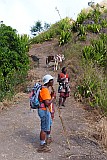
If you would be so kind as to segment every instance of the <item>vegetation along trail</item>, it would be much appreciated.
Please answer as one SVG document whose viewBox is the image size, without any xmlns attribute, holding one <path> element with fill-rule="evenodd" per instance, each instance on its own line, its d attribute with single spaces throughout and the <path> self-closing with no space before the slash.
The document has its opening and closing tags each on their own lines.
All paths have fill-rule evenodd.
<svg viewBox="0 0 107 160">
<path fill-rule="evenodd" d="M 0 160 L 57 160 L 55 159 L 61 160 L 65 160 L 69 159 L 74 160 L 107 160 L 107 156 L 106 152 L 102 148 L 99 141 L 95 140 L 92 135 L 95 131 L 93 126 L 94 124 L 92 120 L 87 118 L 89 115 L 89 113 L 83 109 L 83 108 L 79 103 L 75 101 L 72 95 L 67 99 L 66 106 L 61 109 L 61 116 L 62 116 L 67 135 L 65 135 L 60 119 L 58 114 L 57 107 L 56 108 L 55 116 L 53 124 L 52 132 L 53 142 L 50 147 L 52 148 L 52 153 L 38 153 L 36 150 L 39 146 L 40 121 L 38 116 L 37 111 L 30 111 L 29 102 L 29 94 L 21 92 L 21 93 L 17 94 L 14 100 L 11 105 L 7 110 L 3 110 L 0 114 Z M 28 88 L 34 85 L 34 82 L 42 78 L 47 72 L 55 77 L 54 86 L 57 93 L 58 84 L 56 80 L 58 72 L 53 72 L 50 68 L 46 68 L 45 63 L 46 56 L 52 51 L 54 45 L 55 47 L 55 42 L 51 41 L 52 42 L 46 42 L 42 44 L 33 45 L 29 52 L 30 55 L 37 55 L 40 59 L 40 63 L 38 68 L 32 67 L 32 70 L 29 71 L 29 76 L 30 82 L 29 80 Z M 67 136 L 70 144 L 70 150 L 68 149 Z M 72 93 L 72 88 L 71 91 Z M 57 97 L 58 99 L 58 94 Z"/>
</svg>

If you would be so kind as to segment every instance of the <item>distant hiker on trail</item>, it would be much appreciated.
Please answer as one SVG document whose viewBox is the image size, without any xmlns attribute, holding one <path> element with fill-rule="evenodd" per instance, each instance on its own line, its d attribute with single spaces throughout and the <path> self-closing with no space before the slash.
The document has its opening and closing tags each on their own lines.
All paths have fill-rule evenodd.
<svg viewBox="0 0 107 160">
<path fill-rule="evenodd" d="M 42 102 L 38 110 L 38 114 L 41 120 L 41 124 L 40 139 L 40 149 L 39 147 L 37 151 L 40 152 L 50 152 L 51 150 L 47 145 L 51 143 L 52 141 L 51 135 L 51 131 L 52 121 L 54 117 L 54 110 L 53 101 L 54 101 L 56 97 L 56 93 L 52 90 L 51 94 L 49 89 L 53 88 L 53 80 L 54 78 L 50 75 L 45 75 L 43 78 L 43 84 L 42 88 L 40 92 L 40 102 Z"/>
<path fill-rule="evenodd" d="M 60 74 L 58 74 L 57 82 L 59 82 L 58 93 L 60 93 L 59 98 L 59 107 L 64 106 L 65 106 L 65 102 L 67 97 L 69 97 L 70 88 L 69 83 L 70 78 L 69 77 L 67 73 L 66 74 L 67 70 L 65 66 L 64 68 L 63 66 L 62 71 Z"/>
</svg>

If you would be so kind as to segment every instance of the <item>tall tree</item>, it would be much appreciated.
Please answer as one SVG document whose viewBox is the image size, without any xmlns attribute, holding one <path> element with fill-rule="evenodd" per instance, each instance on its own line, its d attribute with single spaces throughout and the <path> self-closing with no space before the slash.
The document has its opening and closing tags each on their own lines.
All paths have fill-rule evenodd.
<svg viewBox="0 0 107 160">
<path fill-rule="evenodd" d="M 31 26 L 31 30 L 30 30 L 32 35 L 36 35 L 40 33 L 42 31 L 43 31 L 42 23 L 39 21 L 35 22 L 35 24 L 32 28 Z"/>
</svg>

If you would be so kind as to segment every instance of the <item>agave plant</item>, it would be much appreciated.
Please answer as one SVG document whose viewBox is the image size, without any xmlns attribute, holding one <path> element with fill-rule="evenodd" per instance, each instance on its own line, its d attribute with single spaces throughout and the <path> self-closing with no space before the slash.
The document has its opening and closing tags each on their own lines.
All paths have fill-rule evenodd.
<svg viewBox="0 0 107 160">
<path fill-rule="evenodd" d="M 59 43 L 60 46 L 63 45 L 68 42 L 71 38 L 71 33 L 68 31 L 62 31 L 60 36 Z"/>
<path fill-rule="evenodd" d="M 102 26 L 99 24 L 90 24 L 92 25 L 88 24 L 87 26 L 87 30 L 93 33 L 99 33 Z"/>
</svg>

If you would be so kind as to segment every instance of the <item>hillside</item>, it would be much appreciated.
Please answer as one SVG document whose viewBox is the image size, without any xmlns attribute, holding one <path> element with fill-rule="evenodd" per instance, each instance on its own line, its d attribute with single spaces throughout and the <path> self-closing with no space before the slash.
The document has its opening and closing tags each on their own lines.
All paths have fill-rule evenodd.
<svg viewBox="0 0 107 160">
<path fill-rule="evenodd" d="M 10 101 L 6 99 L 2 102 L 0 102 L 0 123 L 1 121 L 0 130 L 0 143 L 1 141 L 0 150 L 0 160 L 39 160 L 43 159 L 50 160 L 65 160 L 69 159 L 74 160 L 107 160 L 107 96 L 107 48 L 107 11 L 101 12 L 99 11 L 104 9 L 98 6 L 88 14 L 84 13 L 84 9 L 79 15 L 76 22 L 70 23 L 71 22 L 69 18 L 64 19 L 57 23 L 51 26 L 49 30 L 38 35 L 30 40 L 29 44 L 31 44 L 29 49 L 28 56 L 30 63 L 30 67 L 28 71 L 28 75 L 24 79 L 23 83 L 16 85 L 15 90 L 16 88 L 17 93 Z M 52 148 L 52 153 L 41 154 L 37 153 L 37 149 L 39 146 L 39 141 L 40 121 L 37 112 L 29 109 L 29 93 L 35 82 L 41 81 L 43 76 L 48 73 L 55 77 L 54 84 L 54 88 L 57 94 L 55 118 L 53 122 L 52 135 L 54 141 L 50 147 Z M 47 55 L 60 53 L 65 55 L 65 60 L 62 66 L 66 66 L 70 77 L 70 81 L 71 91 L 70 96 L 66 102 L 65 107 L 61 109 L 61 115 L 66 129 L 65 133 L 58 113 L 58 89 L 57 76 L 60 70 L 54 72 L 51 67 L 47 69 L 45 61 Z M 31 59 L 31 54 L 39 58 L 39 64 Z M 70 151 L 68 148 L 67 137 L 70 144 Z M 26 47 L 24 42 L 23 49 Z M 9 74 L 11 76 L 11 68 Z M 11 80 L 9 79 L 8 85 L 11 81 Z M 103 4 L 107 2 L 104 0 Z"/>
<path fill-rule="evenodd" d="M 93 112 L 84 110 L 84 106 L 79 103 L 75 101 L 73 95 L 72 96 L 73 82 L 71 85 L 71 95 L 67 100 L 65 108 L 61 109 L 61 113 L 66 130 L 66 135 L 62 126 L 58 113 L 57 107 L 57 101 L 56 103 L 56 107 L 55 118 L 53 123 L 52 132 L 53 142 L 50 147 L 52 148 L 52 152 L 50 153 L 43 154 L 36 151 L 39 146 L 39 141 L 40 121 L 36 111 L 30 111 L 29 106 L 29 98 L 28 100 L 29 93 L 24 93 L 22 92 L 16 96 L 11 104 L 11 107 L 1 112 L 0 119 L 1 124 L 0 127 L 0 143 L 1 141 L 0 150 L 1 153 L 0 158 L 2 160 L 6 159 L 9 160 L 29 160 L 34 159 L 38 160 L 42 159 L 51 160 L 65 160 L 69 159 L 74 160 L 83 160 L 81 159 L 89 160 L 96 159 L 100 160 L 104 159 L 105 160 L 107 159 L 106 150 L 104 150 L 101 144 L 100 138 L 102 131 L 99 132 L 95 129 L 98 123 L 99 117 L 96 112 Z M 47 73 L 52 74 L 55 78 L 54 83 L 54 87 L 57 93 L 58 84 L 56 80 L 58 72 L 53 72 L 52 68 L 46 68 L 45 59 L 49 52 L 58 47 L 58 42 L 55 40 L 49 42 L 45 42 L 41 44 L 37 44 L 33 45 L 28 54 L 38 55 L 40 59 L 40 63 L 39 68 L 31 66 L 33 68 L 29 71 L 29 75 L 28 77 L 29 81 L 28 86 L 31 87 L 36 81 L 40 81 L 43 75 Z M 65 139 L 68 138 L 70 145 L 70 151 L 68 148 L 68 144 Z M 58 102 L 58 93 L 57 95 L 57 100 Z"/>
</svg>

